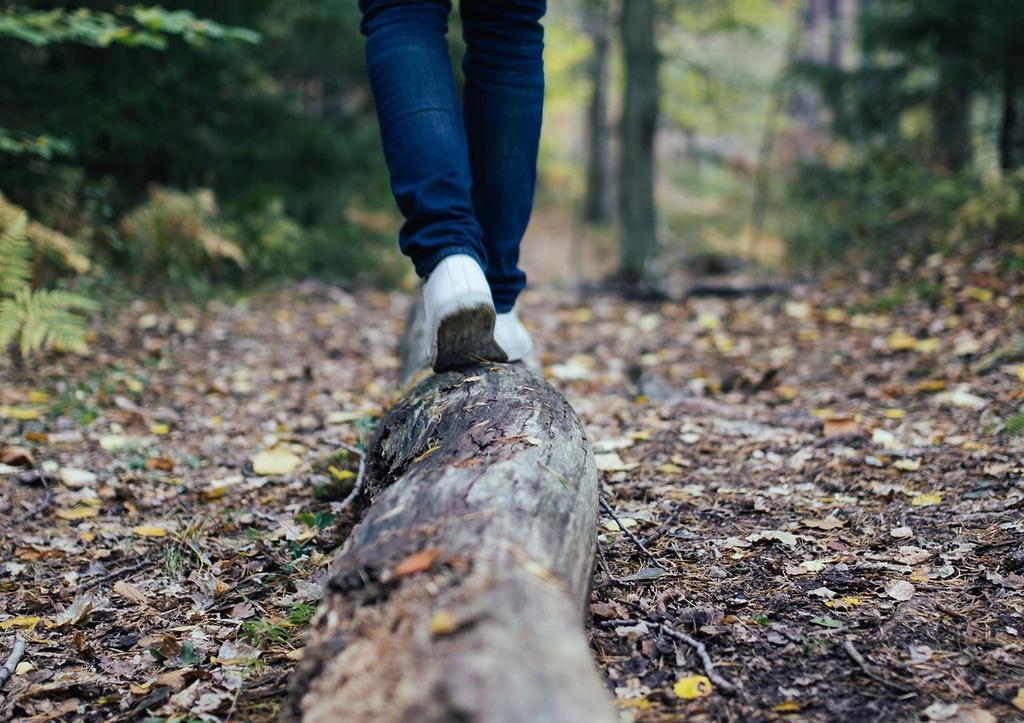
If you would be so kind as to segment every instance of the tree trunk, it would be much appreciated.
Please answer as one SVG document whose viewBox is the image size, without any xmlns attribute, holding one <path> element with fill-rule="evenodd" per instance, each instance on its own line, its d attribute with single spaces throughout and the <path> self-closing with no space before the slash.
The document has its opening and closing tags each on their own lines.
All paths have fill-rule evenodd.
<svg viewBox="0 0 1024 723">
<path fill-rule="evenodd" d="M 1020 93 L 1021 70 L 1018 63 L 1010 61 L 1004 70 L 1003 104 L 1001 118 L 999 139 L 1000 165 L 1003 171 L 1012 173 L 1024 166 L 1024 96 Z"/>
<path fill-rule="evenodd" d="M 608 223 L 611 217 L 609 186 L 610 129 L 608 119 L 610 16 L 608 0 L 592 0 L 583 7 L 585 25 L 593 43 L 594 49 L 590 65 L 591 95 L 587 113 L 588 143 L 586 192 L 583 214 L 584 220 L 590 223 Z"/>
<path fill-rule="evenodd" d="M 657 250 L 654 192 L 654 146 L 659 97 L 658 78 L 658 59 L 655 38 L 655 0 L 629 0 L 622 3 L 621 30 L 626 73 L 625 91 L 620 131 L 619 189 L 621 230 L 620 247 L 620 278 L 627 284 L 641 284 L 647 280 L 650 266 Z"/>
<path fill-rule="evenodd" d="M 286 721 L 539 722 L 615 721 L 589 652 L 582 626 L 594 559 L 598 496 L 595 462 L 579 420 L 562 397 L 540 378 L 515 365 L 483 365 L 429 377 L 404 396 L 382 422 L 368 458 L 366 493 L 373 501 L 333 564 L 303 660 L 292 678 Z"/>
</svg>

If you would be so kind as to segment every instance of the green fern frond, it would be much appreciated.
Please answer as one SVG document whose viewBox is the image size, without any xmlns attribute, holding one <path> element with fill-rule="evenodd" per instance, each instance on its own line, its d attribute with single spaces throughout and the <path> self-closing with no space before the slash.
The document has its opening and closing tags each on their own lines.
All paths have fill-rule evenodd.
<svg viewBox="0 0 1024 723">
<path fill-rule="evenodd" d="M 26 236 L 28 222 L 27 215 L 21 210 L 0 216 L 0 222 L 5 222 L 0 230 L 0 294 L 13 294 L 30 283 L 32 272 L 31 262 L 32 258 L 32 247 Z"/>
<path fill-rule="evenodd" d="M 29 290 L 26 286 L 16 294 L 13 299 L 6 300 L 0 307 L 0 338 L 8 342 L 17 339 L 21 355 L 27 355 L 46 347 L 80 352 L 86 348 L 85 337 L 87 326 L 85 319 L 75 314 L 73 310 L 84 310 L 96 308 L 95 301 L 59 290 Z"/>
</svg>

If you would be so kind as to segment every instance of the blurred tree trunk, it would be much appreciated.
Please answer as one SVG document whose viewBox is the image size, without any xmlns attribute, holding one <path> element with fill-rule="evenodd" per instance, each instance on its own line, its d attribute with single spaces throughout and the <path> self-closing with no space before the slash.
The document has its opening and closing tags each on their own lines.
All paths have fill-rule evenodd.
<svg viewBox="0 0 1024 723">
<path fill-rule="evenodd" d="M 609 0 L 590 0 L 583 9 L 585 27 L 593 42 L 594 51 L 589 70 L 592 89 L 587 116 L 588 136 L 587 177 L 586 194 L 583 212 L 584 220 L 591 223 L 607 223 L 611 216 L 609 185 L 610 129 L 608 121 L 610 22 Z"/>
<path fill-rule="evenodd" d="M 1019 64 L 1010 59 L 1004 71 L 1003 104 L 999 139 L 1000 167 L 1007 172 L 1013 172 L 1024 167 L 1024 99 L 1021 92 L 1021 82 L 1024 76 Z"/>
<path fill-rule="evenodd" d="M 657 249 L 654 192 L 654 144 L 659 100 L 657 51 L 655 41 L 655 0 L 626 0 L 622 5 L 620 27 L 626 71 L 625 90 L 620 128 L 619 171 L 618 187 L 621 226 L 619 278 L 627 285 L 639 285 L 648 280 L 648 271 Z"/>
</svg>

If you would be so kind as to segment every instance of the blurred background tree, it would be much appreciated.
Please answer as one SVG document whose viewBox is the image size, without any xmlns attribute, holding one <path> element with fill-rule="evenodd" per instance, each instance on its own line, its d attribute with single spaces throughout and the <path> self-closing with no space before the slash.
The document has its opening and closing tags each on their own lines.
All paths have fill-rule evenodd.
<svg viewBox="0 0 1024 723">
<path fill-rule="evenodd" d="M 524 251 L 535 278 L 612 278 L 630 288 L 651 288 L 685 272 L 730 269 L 771 272 L 782 265 L 867 264 L 973 245 L 1021 240 L 1024 147 L 1024 5 L 1012 0 L 567 0 L 551 4 L 546 22 L 548 91 L 536 214 Z M 0 192 L 44 229 L 67 240 L 56 246 L 37 243 L 36 285 L 76 272 L 139 288 L 202 291 L 215 282 L 315 275 L 391 284 L 410 276 L 393 240 L 399 223 L 388 188 L 363 61 L 358 9 L 352 0 L 183 0 L 155 8 L 93 1 L 0 3 Z M 452 60 L 462 52 L 457 15 L 453 15 Z"/>
</svg>

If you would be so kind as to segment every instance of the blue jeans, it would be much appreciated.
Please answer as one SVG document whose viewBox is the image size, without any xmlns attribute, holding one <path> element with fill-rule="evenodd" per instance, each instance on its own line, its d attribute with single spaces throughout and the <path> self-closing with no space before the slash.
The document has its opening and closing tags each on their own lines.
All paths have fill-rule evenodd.
<svg viewBox="0 0 1024 723">
<path fill-rule="evenodd" d="M 399 238 L 401 250 L 413 260 L 417 273 L 425 278 L 446 255 L 467 254 L 476 258 L 486 273 L 498 313 L 510 311 L 527 278 L 518 267 L 520 243 L 531 215 L 544 93 L 542 18 L 546 0 L 461 0 L 460 9 L 467 51 L 463 60 L 464 94 L 460 105 L 446 39 L 450 0 L 360 0 L 368 67 L 393 194 L 405 219 Z"/>
</svg>

